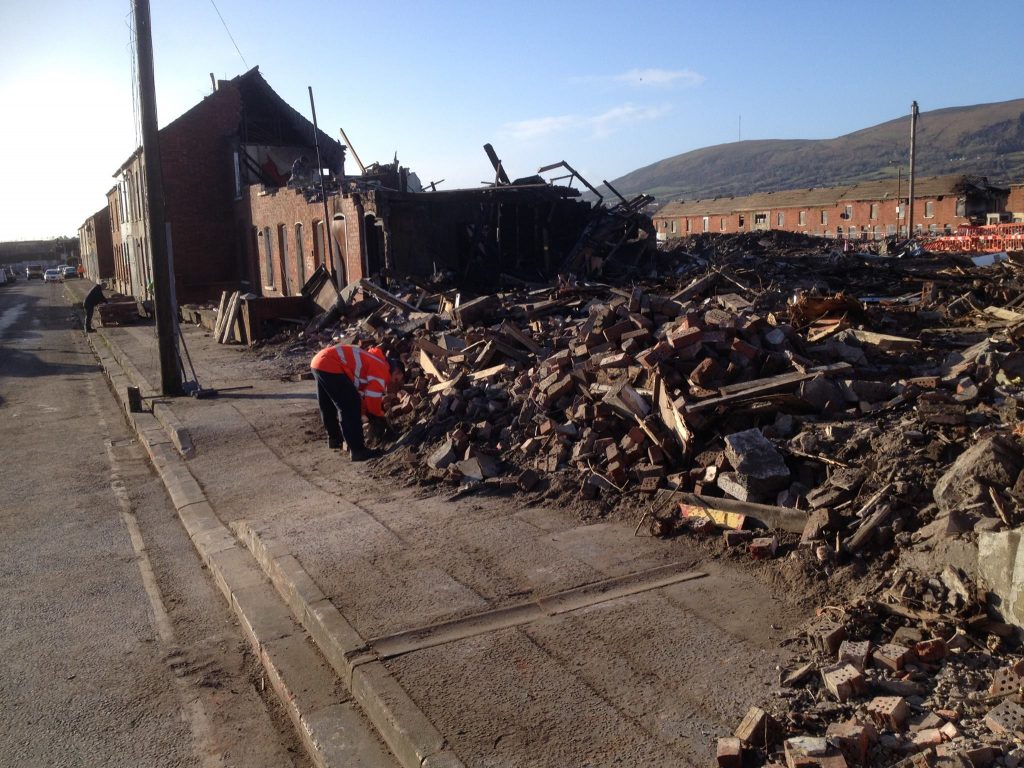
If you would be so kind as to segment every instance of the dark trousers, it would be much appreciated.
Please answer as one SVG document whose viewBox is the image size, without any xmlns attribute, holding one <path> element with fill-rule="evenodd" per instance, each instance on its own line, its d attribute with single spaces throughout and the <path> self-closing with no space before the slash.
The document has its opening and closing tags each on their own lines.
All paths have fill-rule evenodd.
<svg viewBox="0 0 1024 768">
<path fill-rule="evenodd" d="M 361 398 L 354 384 L 345 374 L 325 372 L 313 369 L 312 373 L 317 384 L 317 399 L 323 424 L 330 439 L 340 442 L 342 434 L 350 452 L 365 450 L 363 435 Z"/>
<path fill-rule="evenodd" d="M 84 331 L 92 331 L 92 321 L 95 305 L 84 305 L 85 312 Z"/>
</svg>

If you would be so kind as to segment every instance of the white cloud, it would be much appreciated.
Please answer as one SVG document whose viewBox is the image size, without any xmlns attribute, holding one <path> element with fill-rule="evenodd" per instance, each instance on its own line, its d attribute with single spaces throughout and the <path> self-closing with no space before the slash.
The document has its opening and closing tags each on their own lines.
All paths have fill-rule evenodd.
<svg viewBox="0 0 1024 768">
<path fill-rule="evenodd" d="M 644 122 L 656 119 L 667 113 L 670 109 L 669 105 L 641 107 L 637 107 L 631 104 L 626 104 L 610 109 L 599 115 L 593 117 L 588 120 L 595 137 L 606 137 L 618 129 L 635 123 Z"/>
<path fill-rule="evenodd" d="M 636 87 L 659 87 L 663 88 L 678 85 L 686 87 L 695 87 L 701 85 L 705 80 L 704 76 L 691 70 L 668 70 L 656 68 L 641 69 L 635 68 L 611 78 L 615 83 L 621 83 Z"/>
<path fill-rule="evenodd" d="M 605 138 L 620 129 L 636 123 L 654 120 L 670 111 L 671 107 L 667 105 L 655 106 L 637 106 L 627 103 L 609 109 L 597 115 L 571 115 L 549 116 L 507 123 L 502 128 L 502 132 L 512 139 L 520 141 L 530 141 L 561 133 L 574 132 L 589 132 L 593 138 Z"/>
</svg>

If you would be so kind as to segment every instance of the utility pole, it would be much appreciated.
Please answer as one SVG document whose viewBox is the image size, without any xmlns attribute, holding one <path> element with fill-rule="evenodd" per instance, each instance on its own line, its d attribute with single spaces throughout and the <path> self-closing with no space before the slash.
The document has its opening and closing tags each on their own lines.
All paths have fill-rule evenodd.
<svg viewBox="0 0 1024 768">
<path fill-rule="evenodd" d="M 162 394 L 166 396 L 182 395 L 182 380 L 178 351 L 176 307 L 173 298 L 173 269 L 168 253 L 164 198 L 156 105 L 150 9 L 149 0 L 133 0 L 143 155 L 145 168 L 148 215 L 148 234 L 153 270 L 154 295 Z"/>
<path fill-rule="evenodd" d="M 911 113 L 911 130 L 909 164 L 909 190 L 908 213 L 907 228 L 908 226 L 908 238 L 913 237 L 914 218 L 915 174 L 915 153 L 916 131 L 918 112 L 918 105 L 916 100 L 912 102 Z"/>
<path fill-rule="evenodd" d="M 337 271 L 337 266 L 334 261 L 333 235 L 331 231 L 331 222 L 323 177 L 323 164 L 319 142 L 319 133 L 312 87 L 308 86 L 314 132 L 314 142 L 317 160 L 317 170 L 324 214 L 324 229 L 325 247 L 331 255 L 330 261 L 331 267 L 330 272 L 334 275 L 338 289 L 343 288 L 347 283 L 347 271 L 346 264 L 342 261 L 339 281 Z M 347 252 L 343 257 L 347 259 Z"/>
</svg>

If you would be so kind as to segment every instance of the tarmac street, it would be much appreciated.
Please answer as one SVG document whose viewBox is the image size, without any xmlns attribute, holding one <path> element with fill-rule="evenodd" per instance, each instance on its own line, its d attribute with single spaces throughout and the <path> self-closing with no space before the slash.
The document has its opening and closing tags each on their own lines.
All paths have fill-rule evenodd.
<svg viewBox="0 0 1024 768">
<path fill-rule="evenodd" d="M 64 292 L 71 286 L 23 280 L 0 288 L 0 653 L 0 764 L 16 766 L 305 766 L 310 764 L 276 699 L 272 695 L 231 614 L 209 580 L 160 483 L 124 419 Z"/>
</svg>

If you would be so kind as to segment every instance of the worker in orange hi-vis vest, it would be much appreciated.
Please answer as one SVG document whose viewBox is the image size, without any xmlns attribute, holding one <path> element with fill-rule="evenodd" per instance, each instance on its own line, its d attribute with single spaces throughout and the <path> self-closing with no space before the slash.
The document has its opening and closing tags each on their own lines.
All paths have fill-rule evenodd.
<svg viewBox="0 0 1024 768">
<path fill-rule="evenodd" d="M 357 346 L 340 344 L 323 349 L 315 355 L 311 362 L 311 370 L 317 385 L 317 398 L 323 424 L 328 436 L 328 444 L 331 449 L 341 449 L 343 436 L 353 461 L 364 461 L 377 456 L 380 452 L 367 449 L 364 443 L 362 417 L 364 413 L 371 418 L 384 418 L 384 395 L 400 388 L 404 377 L 404 368 L 397 357 L 388 357 L 378 346 L 365 350 Z"/>
</svg>

